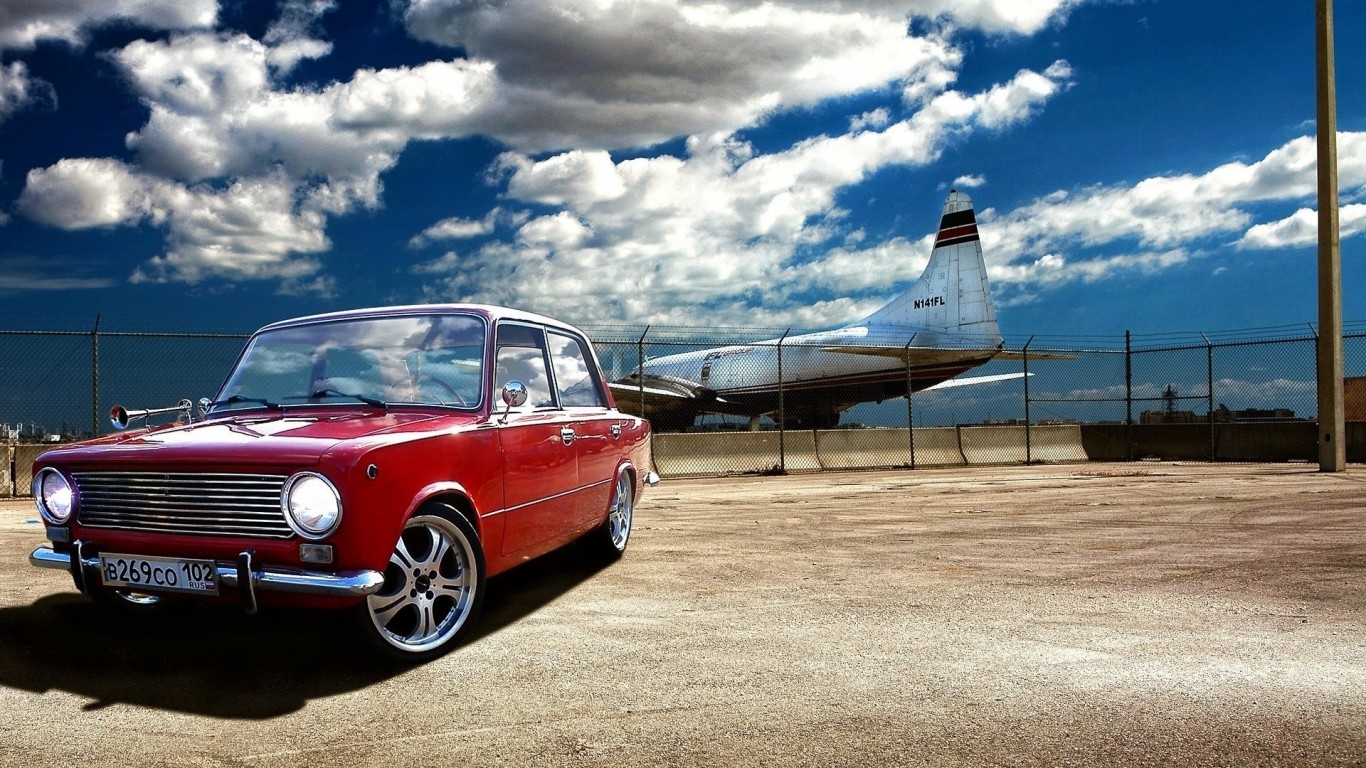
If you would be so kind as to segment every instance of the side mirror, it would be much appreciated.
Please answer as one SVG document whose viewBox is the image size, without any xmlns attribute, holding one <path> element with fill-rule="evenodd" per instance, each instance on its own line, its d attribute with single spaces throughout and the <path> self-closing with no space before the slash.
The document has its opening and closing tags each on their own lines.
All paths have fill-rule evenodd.
<svg viewBox="0 0 1366 768">
<path fill-rule="evenodd" d="M 526 386 L 519 381 L 514 380 L 509 382 L 502 388 L 501 396 L 506 408 L 499 423 L 506 423 L 511 409 L 524 405 L 528 398 Z"/>
<path fill-rule="evenodd" d="M 206 419 L 209 411 L 212 405 L 212 401 L 206 397 L 200 399 L 198 402 L 198 412 L 201 421 Z"/>
<path fill-rule="evenodd" d="M 524 384 L 519 381 L 514 380 L 507 383 L 502 389 L 501 395 L 502 400 L 509 409 L 520 407 L 525 404 L 528 398 L 528 392 Z"/>
</svg>

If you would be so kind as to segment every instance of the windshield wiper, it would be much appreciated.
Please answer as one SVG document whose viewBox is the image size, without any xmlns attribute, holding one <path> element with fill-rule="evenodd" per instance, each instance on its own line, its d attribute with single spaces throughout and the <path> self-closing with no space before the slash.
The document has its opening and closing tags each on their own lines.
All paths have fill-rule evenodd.
<svg viewBox="0 0 1366 768">
<path fill-rule="evenodd" d="M 220 406 L 246 402 L 255 403 L 267 408 L 277 410 L 282 409 L 282 405 L 270 401 L 265 399 L 238 395 L 233 395 L 227 398 L 209 403 L 207 408 L 215 408 Z"/>
<path fill-rule="evenodd" d="M 367 405 L 374 407 L 387 409 L 387 403 L 381 400 L 358 394 L 347 393 L 332 389 L 323 388 L 314 391 L 307 395 L 295 396 L 286 397 L 282 399 L 302 399 L 315 400 L 330 396 L 350 398 L 361 402 Z"/>
</svg>

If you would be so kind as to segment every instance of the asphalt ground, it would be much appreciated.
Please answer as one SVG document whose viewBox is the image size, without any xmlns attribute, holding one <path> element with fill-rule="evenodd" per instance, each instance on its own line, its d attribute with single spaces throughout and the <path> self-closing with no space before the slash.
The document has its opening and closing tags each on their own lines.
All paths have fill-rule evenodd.
<svg viewBox="0 0 1366 768">
<path fill-rule="evenodd" d="M 406 670 L 372 663 L 331 615 L 188 610 L 135 620 L 111 617 L 74 592 L 67 575 L 28 566 L 27 554 L 44 540 L 30 501 L 0 501 L 0 766 L 687 766 L 1073 765 L 1078 766 L 1366 766 L 1366 468 L 1325 475 L 1308 466 L 1226 466 L 1141 463 L 874 472 L 670 481 L 646 493 L 626 557 L 610 566 L 574 546 L 493 580 L 476 637 L 444 658 Z"/>
</svg>

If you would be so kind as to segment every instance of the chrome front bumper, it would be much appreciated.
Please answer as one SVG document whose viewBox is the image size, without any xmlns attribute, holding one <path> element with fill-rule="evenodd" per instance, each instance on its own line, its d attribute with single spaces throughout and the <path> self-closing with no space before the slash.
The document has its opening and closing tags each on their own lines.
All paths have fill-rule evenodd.
<svg viewBox="0 0 1366 768">
<path fill-rule="evenodd" d="M 234 588 L 241 591 L 250 611 L 255 609 L 255 591 L 272 591 L 338 597 L 362 597 L 375 593 L 383 584 L 383 573 L 371 570 L 330 573 L 288 568 L 272 568 L 256 567 L 249 552 L 244 552 L 233 563 L 215 562 L 219 584 L 225 588 Z M 81 592 L 89 592 L 89 584 L 98 584 L 99 557 L 79 557 L 80 569 L 72 567 L 76 559 L 72 553 L 59 552 L 48 546 L 40 546 L 31 553 L 29 560 L 31 566 L 69 571 Z M 80 542 L 76 542 L 76 551 L 80 552 Z"/>
</svg>

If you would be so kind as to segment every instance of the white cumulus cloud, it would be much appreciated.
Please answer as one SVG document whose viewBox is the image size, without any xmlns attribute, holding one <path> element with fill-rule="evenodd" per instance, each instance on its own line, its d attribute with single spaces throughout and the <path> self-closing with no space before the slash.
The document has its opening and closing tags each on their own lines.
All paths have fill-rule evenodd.
<svg viewBox="0 0 1366 768">
<path fill-rule="evenodd" d="M 488 301 L 556 311 L 586 320 L 623 319 L 686 324 L 700 306 L 717 322 L 744 325 L 801 318 L 818 325 L 867 308 L 886 291 L 885 275 L 873 280 L 855 265 L 858 257 L 896 256 L 899 269 L 905 269 L 907 243 L 874 244 L 855 254 L 843 243 L 825 247 L 829 239 L 843 232 L 836 194 L 885 167 L 931 163 L 953 138 L 1015 122 L 1003 118 L 1003 104 L 1014 105 L 1022 120 L 1067 86 L 1067 80 L 1025 71 L 1013 80 L 977 94 L 945 92 L 909 118 L 876 130 L 804 140 L 781 152 L 765 154 L 729 135 L 700 135 L 689 138 L 687 155 L 613 160 L 606 152 L 572 151 L 538 160 L 513 153 L 500 160 L 509 198 L 562 208 L 561 213 L 528 221 L 512 242 L 493 242 L 466 254 L 449 254 L 419 270 L 427 275 L 447 270 L 450 275 L 429 285 L 429 298 Z M 794 296 L 818 286 L 838 289 L 844 298 L 814 306 Z M 825 257 L 797 258 L 824 246 Z"/>
<path fill-rule="evenodd" d="M 1250 208 L 1259 203 L 1308 200 L 1316 195 L 1316 141 L 1311 137 L 1299 137 L 1271 151 L 1256 162 L 1231 161 L 1201 174 L 1150 177 L 1130 186 L 1090 187 L 1074 192 L 1060 190 L 1007 213 L 982 211 L 982 239 L 992 277 L 999 283 L 1057 283 L 1072 280 L 1094 281 L 1123 271 L 1153 272 L 1188 260 L 1198 246 L 1226 244 L 1232 239 L 1243 249 L 1303 246 L 1315 242 L 1317 226 L 1314 214 L 1306 208 L 1277 221 L 1258 223 Z M 1340 132 L 1339 184 L 1345 189 L 1366 190 L 1366 132 Z M 1340 208 L 1341 232 L 1344 238 L 1366 231 L 1366 205 L 1354 204 Z M 1099 255 L 1069 256 L 1090 249 L 1105 251 Z"/>
<path fill-rule="evenodd" d="M 119 22 L 153 30 L 182 30 L 211 28 L 217 22 L 218 0 L 8 0 L 0 5 L 0 50 L 31 49 L 40 41 L 58 41 L 73 45 L 82 45 L 91 31 L 104 25 Z"/>
<path fill-rule="evenodd" d="M 511 0 L 507 2 L 469 3 L 452 0 L 413 0 L 404 11 L 409 31 L 420 39 L 465 50 L 473 60 L 492 62 L 497 71 L 500 86 L 478 118 L 479 129 L 526 153 L 575 147 L 589 149 L 651 145 L 682 135 L 731 132 L 756 123 L 777 109 L 814 105 L 826 99 L 923 79 L 918 73 L 932 72 L 942 81 L 944 68 L 961 58 L 942 37 L 912 37 L 905 32 L 912 5 L 881 4 L 708 2 L 599 2 L 595 0 Z"/>
<path fill-rule="evenodd" d="M 15 61 L 7 65 L 0 65 L 0 123 L 18 111 L 35 106 L 56 107 L 56 95 L 51 85 L 45 81 L 31 76 L 25 62 Z"/>
<path fill-rule="evenodd" d="M 335 0 L 286 0 L 262 37 L 213 29 L 219 6 L 209 0 L 22 0 L 0 7 L 0 46 L 30 47 L 38 40 L 82 41 L 91 29 L 116 21 L 172 34 L 131 42 L 109 57 L 149 115 L 125 140 L 132 159 L 68 158 L 30 173 L 16 210 L 37 221 L 64 229 L 150 224 L 166 232 L 165 251 L 136 270 L 137 280 L 278 279 L 286 290 L 333 290 L 324 270 L 328 219 L 383 205 L 383 177 L 411 141 L 486 136 L 510 148 L 491 175 L 512 200 L 557 209 L 488 224 L 476 214 L 449 218 L 414 237 L 414 245 L 493 234 L 494 223 L 509 228 L 509 238 L 468 256 L 485 264 L 459 280 L 502 273 L 518 264 L 601 264 L 613 281 L 637 278 L 676 293 L 675 279 L 740 308 L 754 292 L 781 297 L 794 287 L 775 280 L 799 249 L 806 253 L 842 231 L 835 195 L 887 165 L 928 163 L 952 137 L 980 130 L 1004 130 L 1029 117 L 1071 81 L 1065 61 L 970 96 L 950 90 L 964 54 L 952 43 L 954 25 L 1026 35 L 1065 15 L 1072 0 L 1014 3 L 998 0 L 951 3 L 942 0 L 823 2 L 540 0 L 417 0 L 395 5 L 410 35 L 451 49 L 451 59 L 360 71 L 337 81 L 299 86 L 287 77 L 305 59 L 329 56 L 319 20 L 338 6 Z M 902 105 L 855 118 L 850 135 L 810 138 L 783 152 L 760 155 L 734 135 L 776 114 L 868 92 L 901 93 Z M 492 290 L 539 303 L 587 280 L 561 272 L 534 278 L 525 270 Z M 613 160 L 611 151 L 644 147 L 690 135 L 688 156 Z M 939 20 L 933 34 L 910 34 L 913 18 Z M 648 317 L 659 305 L 643 300 L 625 315 Z M 463 281 L 440 289 L 456 295 L 470 289 Z M 450 262 L 445 257 L 423 267 L 434 272 Z"/>
<path fill-rule="evenodd" d="M 1255 249 L 1270 249 L 1292 247 L 1308 247 L 1318 244 L 1318 213 L 1314 210 L 1303 207 L 1290 216 L 1276 221 L 1259 224 L 1251 227 L 1237 243 L 1238 248 Z M 1366 231 L 1366 204 L 1350 204 L 1339 207 L 1339 238 L 1344 239 Z"/>
</svg>

